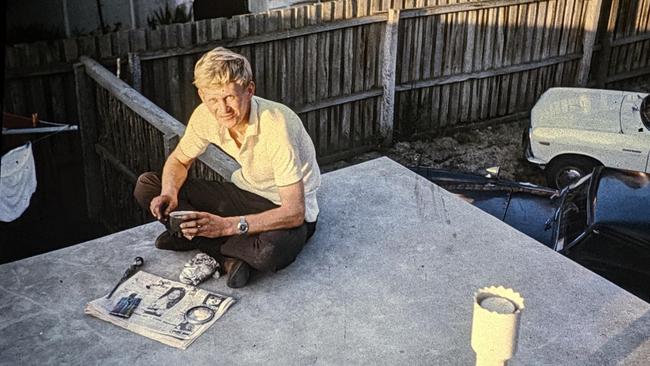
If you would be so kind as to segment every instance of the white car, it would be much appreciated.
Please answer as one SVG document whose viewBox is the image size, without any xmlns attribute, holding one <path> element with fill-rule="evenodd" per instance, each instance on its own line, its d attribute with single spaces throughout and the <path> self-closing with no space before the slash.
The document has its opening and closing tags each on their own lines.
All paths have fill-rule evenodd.
<svg viewBox="0 0 650 366">
<path fill-rule="evenodd" d="M 525 155 L 527 160 L 544 168 L 549 185 L 561 188 L 591 172 L 594 167 L 600 165 L 622 169 L 650 172 L 650 98 L 645 93 L 577 88 L 551 88 L 542 95 L 531 111 L 530 125 L 523 138 Z"/>
</svg>

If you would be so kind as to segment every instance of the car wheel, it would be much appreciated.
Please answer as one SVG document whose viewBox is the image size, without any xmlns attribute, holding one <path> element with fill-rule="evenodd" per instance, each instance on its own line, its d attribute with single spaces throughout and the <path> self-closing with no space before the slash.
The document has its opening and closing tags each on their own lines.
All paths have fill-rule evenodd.
<svg viewBox="0 0 650 366">
<path fill-rule="evenodd" d="M 578 180 L 592 171 L 594 167 L 601 165 L 598 161 L 587 157 L 579 156 L 565 156 L 554 159 L 546 168 L 546 174 L 547 184 L 552 187 L 556 187 L 561 189 Z"/>
</svg>

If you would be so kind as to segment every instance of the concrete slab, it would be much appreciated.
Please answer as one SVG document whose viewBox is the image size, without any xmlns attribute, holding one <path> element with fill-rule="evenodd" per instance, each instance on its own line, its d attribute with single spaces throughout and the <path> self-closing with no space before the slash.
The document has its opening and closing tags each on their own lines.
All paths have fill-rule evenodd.
<svg viewBox="0 0 650 366">
<path fill-rule="evenodd" d="M 235 291 L 227 288 L 224 279 L 208 281 L 203 288 L 236 296 L 240 301 L 186 351 L 171 348 L 83 314 L 84 303 L 107 293 L 136 255 L 146 258 L 146 271 L 175 280 L 183 263 L 194 254 L 155 250 L 152 242 L 163 227 L 153 223 L 68 248 L 0 266 L 0 363 L 16 365 L 67 364 L 192 364 L 348 365 L 353 364 L 430 365 L 472 364 L 475 358 L 469 344 L 473 292 L 481 287 L 496 284 L 513 287 L 524 295 L 527 306 L 522 316 L 519 349 L 511 365 L 647 365 L 650 358 L 650 305 L 518 232 L 386 158 L 382 158 L 324 175 L 320 200 L 322 209 L 318 232 L 293 265 L 275 274 L 257 278 L 249 287 Z"/>
</svg>

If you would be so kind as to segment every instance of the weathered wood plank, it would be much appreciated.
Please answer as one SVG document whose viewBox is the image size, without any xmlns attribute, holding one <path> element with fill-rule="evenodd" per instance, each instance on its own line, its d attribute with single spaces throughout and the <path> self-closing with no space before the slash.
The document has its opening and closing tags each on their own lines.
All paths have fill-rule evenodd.
<svg viewBox="0 0 650 366">
<path fill-rule="evenodd" d="M 589 76 L 592 58 L 596 35 L 598 22 L 602 4 L 602 0 L 596 0 L 590 3 L 590 8 L 588 11 L 585 25 L 583 45 L 583 56 L 579 64 L 576 82 L 579 85 L 584 86 L 587 84 Z"/>
<path fill-rule="evenodd" d="M 343 53 L 345 52 L 343 42 L 343 32 L 339 30 L 332 31 L 331 39 L 332 53 L 330 61 L 331 63 L 331 83 L 330 96 L 335 98 L 342 94 L 342 78 L 343 74 L 342 69 Z M 340 147 L 342 116 L 342 109 L 337 102 L 337 106 L 331 108 L 332 117 L 332 121 L 329 132 L 329 144 L 332 151 L 338 151 Z M 338 1 L 333 3 L 332 18 L 334 22 L 344 18 L 344 4 Z"/>
<path fill-rule="evenodd" d="M 475 56 L 474 51 L 476 47 L 476 30 L 478 22 L 478 13 L 475 11 L 470 11 L 467 15 L 467 21 L 465 42 L 465 46 L 463 52 L 464 56 L 462 66 L 462 71 L 466 73 L 473 71 L 473 59 Z"/>
<path fill-rule="evenodd" d="M 63 80 L 63 75 L 59 74 L 57 75 L 53 75 L 43 79 L 45 86 L 48 90 L 45 97 L 49 97 L 47 102 L 45 102 L 51 106 L 51 118 L 56 121 L 67 121 L 66 106 L 66 95 L 68 91 L 65 88 Z M 57 63 L 63 61 L 57 43 L 50 43 L 48 44 L 44 44 L 42 50 L 44 63 L 48 64 L 53 63 Z"/>
<path fill-rule="evenodd" d="M 481 88 L 481 84 L 482 80 L 472 80 L 471 83 L 471 94 L 470 99 L 471 103 L 470 110 L 470 114 L 466 120 L 473 121 L 478 121 L 480 118 L 480 112 L 482 103 Z"/>
<path fill-rule="evenodd" d="M 538 14 L 538 4 L 533 3 L 528 5 L 527 12 L 527 17 L 525 21 L 524 28 L 525 35 L 523 41 L 523 51 L 522 56 L 520 62 L 530 62 L 533 58 L 535 43 L 536 39 L 535 36 L 537 29 L 537 21 L 536 21 Z"/>
<path fill-rule="evenodd" d="M 167 95 L 166 90 L 168 86 L 164 78 L 157 76 L 165 74 L 165 60 L 151 60 L 151 69 L 153 70 L 153 74 L 150 79 L 151 81 L 150 86 L 143 85 L 143 91 L 156 105 L 163 106 Z M 155 30 L 146 30 L 148 48 L 152 49 L 158 49 L 163 47 L 163 34 L 161 29 L 157 29 Z M 141 62 L 143 61 L 141 57 Z"/>
<path fill-rule="evenodd" d="M 265 69 L 265 58 L 267 45 L 260 44 L 255 46 L 253 49 L 252 56 L 253 60 L 251 60 L 253 75 L 256 85 L 256 94 L 266 97 L 266 93 L 267 83 Z M 254 14 L 254 34 L 264 33 L 266 25 L 265 22 L 266 14 Z"/>
<path fill-rule="evenodd" d="M 443 14 L 458 13 L 482 9 L 498 8 L 531 3 L 538 2 L 541 0 L 485 0 L 487 1 L 466 2 L 457 4 L 453 4 L 434 6 L 421 9 L 410 9 L 402 11 L 401 15 L 401 19 L 405 19 L 432 15 Z"/>
<path fill-rule="evenodd" d="M 317 96 L 318 100 L 326 98 L 330 95 L 329 85 L 330 81 L 330 37 L 329 33 L 321 33 L 317 35 L 318 39 L 317 60 Z M 326 155 L 329 150 L 328 142 L 329 136 L 329 126 L 332 122 L 329 109 L 321 109 L 318 113 L 318 151 L 320 156 Z M 332 2 L 324 4 L 318 4 L 317 8 L 318 16 L 321 22 L 329 22 L 332 17 Z"/>
<path fill-rule="evenodd" d="M 421 71 L 423 34 L 423 24 L 425 19 L 421 18 L 416 18 L 412 20 L 414 21 L 413 28 L 414 35 L 413 40 L 413 51 L 411 61 L 411 71 L 410 80 L 420 80 Z"/>
<path fill-rule="evenodd" d="M 292 94 L 292 106 L 298 106 L 304 104 L 304 100 L 305 56 L 305 37 L 299 37 L 294 39 L 291 45 L 293 58 L 290 60 L 291 64 Z M 294 26 L 298 28 L 305 26 L 305 7 L 291 8 L 291 15 Z M 256 50 L 259 47 L 255 47 Z"/>
<path fill-rule="evenodd" d="M 559 40 L 559 55 L 563 55 L 567 53 L 569 38 L 570 31 L 572 27 L 572 21 L 575 11 L 574 12 L 575 4 L 575 0 L 566 0 L 564 11 L 564 13 L 561 36 Z"/>
<path fill-rule="evenodd" d="M 446 76 L 421 81 L 413 83 L 400 84 L 396 86 L 396 91 L 400 92 L 413 89 L 417 89 L 462 82 L 474 79 L 486 79 L 494 77 L 536 69 L 580 59 L 583 55 L 579 54 L 574 54 L 572 55 L 560 56 L 541 61 L 520 64 L 494 69 L 472 73 Z"/>
<path fill-rule="evenodd" d="M 21 80 L 15 81 L 10 81 L 5 76 L 5 101 L 8 95 L 10 102 L 5 102 L 6 111 L 15 113 L 16 114 L 27 114 L 25 103 L 26 99 L 24 89 L 24 84 Z M 18 68 L 23 62 L 18 48 L 14 47 L 7 47 L 5 50 L 5 65 L 9 68 Z"/>
<path fill-rule="evenodd" d="M 533 4 L 527 4 L 518 6 L 518 16 L 516 28 L 515 41 L 515 48 L 513 64 L 521 63 L 524 56 L 525 49 L 529 49 L 530 46 L 525 43 L 526 32 L 528 12 L 528 7 Z"/>
<path fill-rule="evenodd" d="M 112 38 L 110 34 L 105 34 L 98 37 L 98 41 L 99 55 L 101 59 L 109 58 L 113 56 L 112 45 Z"/>
<path fill-rule="evenodd" d="M 196 34 L 196 40 L 197 44 L 202 44 L 207 42 L 210 38 L 210 20 L 200 20 L 195 22 Z"/>
<path fill-rule="evenodd" d="M 505 29 L 507 25 L 507 8 L 499 8 L 497 12 L 497 21 L 495 25 L 495 33 L 494 54 L 493 67 L 500 67 L 504 65 L 505 41 L 505 36 L 506 34 Z"/>
<path fill-rule="evenodd" d="M 428 16 L 424 18 L 423 31 L 423 37 L 422 64 L 422 71 L 420 77 L 427 79 L 431 77 L 432 69 L 432 63 L 434 51 L 434 39 L 435 35 L 434 30 L 434 16 Z"/>
<path fill-rule="evenodd" d="M 385 29 L 383 45 L 384 45 L 382 67 L 382 84 L 383 90 L 381 115 L 379 121 L 379 132 L 384 146 L 389 146 L 392 142 L 393 134 L 395 99 L 395 80 L 398 33 L 400 17 L 399 11 L 394 9 L 388 10 L 388 18 Z"/>
<path fill-rule="evenodd" d="M 435 46 L 433 52 L 434 52 L 432 76 L 435 77 L 441 76 L 443 74 L 444 55 L 444 47 L 446 39 L 446 35 L 447 23 L 446 15 L 440 15 L 434 17 L 435 21 Z"/>
<path fill-rule="evenodd" d="M 216 18 L 214 19 L 210 19 L 210 40 L 215 41 L 222 40 L 223 38 L 223 26 L 225 19 L 223 18 Z M 208 50 L 214 48 L 211 44 L 210 46 L 208 46 L 204 49 L 202 51 Z M 201 52 L 200 50 L 196 53 Z"/>
<path fill-rule="evenodd" d="M 397 63 L 399 65 L 398 76 L 400 83 L 404 83 L 410 81 L 410 76 L 411 66 L 410 62 L 411 56 L 411 50 L 413 49 L 412 40 L 412 25 L 413 19 L 409 19 L 401 23 L 398 33 L 398 48 L 400 56 Z"/>
<path fill-rule="evenodd" d="M 38 113 L 41 118 L 50 118 L 48 108 L 45 86 L 43 81 L 44 79 L 40 77 L 28 79 L 28 85 L 29 105 L 31 108 L 30 113 Z M 39 43 L 27 44 L 21 47 L 24 51 L 24 60 L 26 65 L 31 66 L 37 66 L 43 63 L 41 57 L 47 45 L 43 42 L 37 42 Z"/>
<path fill-rule="evenodd" d="M 78 64 L 74 68 L 76 98 L 78 105 L 78 114 L 77 118 L 80 126 L 81 145 L 83 158 L 85 190 L 86 194 L 86 206 L 89 218 L 96 218 L 101 212 L 103 206 L 102 197 L 102 184 L 98 158 L 94 149 L 94 145 L 97 140 L 97 132 L 96 128 L 97 124 L 95 110 L 95 91 L 91 81 L 86 75 L 84 65 Z"/>
<path fill-rule="evenodd" d="M 557 5 L 555 0 L 550 0 L 547 4 L 544 28 L 544 32 L 542 45 L 541 52 L 542 50 L 541 57 L 543 59 L 549 58 L 551 54 L 552 44 L 553 25 L 555 21 L 556 9 L 556 5 Z"/>
<path fill-rule="evenodd" d="M 486 25 L 487 27 L 486 34 L 484 40 L 484 53 L 482 65 L 482 69 L 484 70 L 492 68 L 494 55 L 493 54 L 495 47 L 495 38 L 497 23 L 498 9 L 486 9 L 487 13 L 487 21 Z"/>
<path fill-rule="evenodd" d="M 78 58 L 79 54 L 79 48 L 78 44 L 77 39 L 73 39 L 69 38 L 63 40 L 63 44 L 65 57 L 65 61 L 68 62 L 72 62 L 76 60 Z M 6 46 L 5 49 L 9 49 Z"/>
<path fill-rule="evenodd" d="M 469 71 L 481 70 L 483 61 L 486 30 L 487 26 L 487 10 L 477 10 L 476 13 L 476 23 L 474 27 L 475 38 L 470 69 Z"/>
<path fill-rule="evenodd" d="M 170 57 L 166 59 L 166 82 L 168 86 L 168 90 L 165 97 L 162 107 L 168 109 L 171 115 L 178 120 L 183 120 L 181 95 L 180 88 L 180 77 L 181 71 L 179 65 L 179 61 L 180 57 Z M 164 27 L 164 47 L 169 48 L 173 48 L 179 46 L 179 34 L 181 31 L 181 24 L 173 24 Z"/>
<path fill-rule="evenodd" d="M 180 75 L 179 90 L 181 102 L 180 114 L 180 120 L 184 122 L 188 121 L 194 109 L 198 104 L 197 91 L 193 84 L 194 76 L 194 68 L 197 58 L 191 56 L 180 56 L 179 65 L 180 69 L 179 71 Z M 186 47 L 190 46 L 194 43 L 193 38 L 193 30 L 192 23 L 185 23 L 180 27 L 179 46 L 182 47 Z"/>
<path fill-rule="evenodd" d="M 578 0 L 575 3 L 574 13 L 571 21 L 569 33 L 568 46 L 565 53 L 575 53 L 579 46 L 578 43 L 578 36 L 581 30 L 582 19 L 584 18 L 586 6 L 586 2 Z"/>
<path fill-rule="evenodd" d="M 502 28 L 504 37 L 503 48 L 502 66 L 510 65 L 514 63 L 514 57 L 516 50 L 517 23 L 517 6 L 511 6 L 506 8 L 505 18 L 504 23 Z"/>
<path fill-rule="evenodd" d="M 220 45 L 227 48 L 235 48 L 250 45 L 265 43 L 316 34 L 341 29 L 347 29 L 369 24 L 386 22 L 386 14 L 380 14 L 361 18 L 344 19 L 346 20 L 333 22 L 317 23 L 301 28 L 278 32 L 276 27 L 264 34 L 251 36 L 232 40 L 222 40 L 201 45 L 197 45 L 191 48 L 184 49 L 156 50 L 141 53 L 141 60 L 149 60 L 159 58 L 166 58 L 170 56 L 176 56 L 202 53 Z M 280 12 L 276 10 L 269 15 L 269 19 L 276 19 L 275 13 Z M 310 5 L 309 9 L 315 8 Z"/>
</svg>

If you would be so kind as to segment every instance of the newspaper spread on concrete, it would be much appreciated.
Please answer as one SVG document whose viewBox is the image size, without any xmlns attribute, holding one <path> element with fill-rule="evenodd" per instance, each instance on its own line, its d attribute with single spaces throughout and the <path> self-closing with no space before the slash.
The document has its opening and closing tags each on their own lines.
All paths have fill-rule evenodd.
<svg viewBox="0 0 650 366">
<path fill-rule="evenodd" d="M 149 273 L 140 271 L 120 285 L 110 299 L 103 297 L 89 302 L 84 309 L 85 313 L 119 326 L 133 332 L 177 348 L 185 349 L 223 315 L 235 301 L 232 297 L 216 294 L 196 287 L 165 279 Z"/>
</svg>

